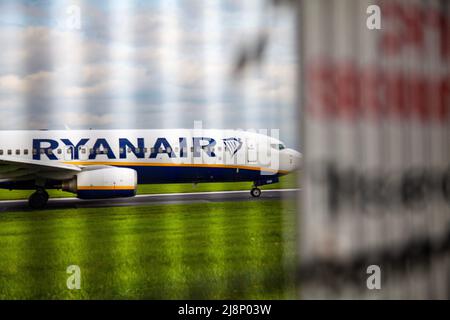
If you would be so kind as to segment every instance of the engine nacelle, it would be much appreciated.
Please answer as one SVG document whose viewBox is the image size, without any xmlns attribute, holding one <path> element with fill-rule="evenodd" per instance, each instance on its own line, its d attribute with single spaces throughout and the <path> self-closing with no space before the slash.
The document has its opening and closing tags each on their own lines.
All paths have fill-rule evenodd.
<svg viewBox="0 0 450 320">
<path fill-rule="evenodd" d="M 77 174 L 73 179 L 63 182 L 62 187 L 63 190 L 77 194 L 77 197 L 81 199 L 98 199 L 124 197 L 132 197 L 136 195 L 137 187 L 137 173 L 134 169 L 110 167 L 106 168 L 88 169 Z"/>
</svg>

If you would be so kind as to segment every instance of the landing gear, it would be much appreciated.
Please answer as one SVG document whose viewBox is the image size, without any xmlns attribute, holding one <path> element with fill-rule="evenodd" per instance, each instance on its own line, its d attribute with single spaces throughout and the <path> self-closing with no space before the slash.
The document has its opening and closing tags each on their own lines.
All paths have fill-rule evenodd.
<svg viewBox="0 0 450 320">
<path fill-rule="evenodd" d="M 261 196 L 261 191 L 258 187 L 260 186 L 267 185 L 279 182 L 278 176 L 274 176 L 269 178 L 254 181 L 253 186 L 250 193 L 251 193 L 252 196 L 256 198 Z"/>
<path fill-rule="evenodd" d="M 41 209 L 45 207 L 48 201 L 49 197 L 48 193 L 43 189 L 39 189 L 31 195 L 28 202 L 30 207 L 33 209 Z"/>
<path fill-rule="evenodd" d="M 250 192 L 253 197 L 260 197 L 261 193 L 261 190 L 259 188 L 255 187 L 253 187 Z"/>
</svg>

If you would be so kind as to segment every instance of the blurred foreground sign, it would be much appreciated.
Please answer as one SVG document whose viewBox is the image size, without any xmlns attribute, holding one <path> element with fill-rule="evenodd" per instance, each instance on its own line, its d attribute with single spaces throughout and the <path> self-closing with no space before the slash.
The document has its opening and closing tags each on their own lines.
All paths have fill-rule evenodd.
<svg viewBox="0 0 450 320">
<path fill-rule="evenodd" d="M 305 167 L 302 219 L 300 223 L 300 290 L 302 298 L 450 298 L 450 99 L 449 95 L 450 27 L 450 3 L 443 1 L 415 1 L 303 0 L 300 6 L 300 44 L 303 128 L 306 160 Z M 380 19 L 377 24 L 377 8 Z"/>
</svg>

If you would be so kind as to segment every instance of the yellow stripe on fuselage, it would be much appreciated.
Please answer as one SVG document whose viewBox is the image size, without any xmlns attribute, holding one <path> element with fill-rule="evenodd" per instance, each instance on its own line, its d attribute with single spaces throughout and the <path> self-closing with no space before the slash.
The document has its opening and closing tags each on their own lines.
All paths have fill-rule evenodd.
<svg viewBox="0 0 450 320">
<path fill-rule="evenodd" d="M 133 190 L 136 189 L 132 186 L 78 186 L 77 189 L 80 190 Z"/>
<path fill-rule="evenodd" d="M 186 164 L 180 163 L 176 164 L 172 163 L 159 163 L 137 162 L 113 162 L 109 161 L 105 162 L 93 161 L 68 161 L 63 163 L 67 164 L 88 166 L 91 165 L 98 165 L 121 166 L 152 166 L 159 167 L 157 166 L 168 167 L 193 167 L 214 168 L 237 169 L 250 170 L 268 172 L 283 174 L 289 173 L 288 171 L 271 169 L 269 168 L 258 167 L 239 165 L 212 164 Z"/>
</svg>

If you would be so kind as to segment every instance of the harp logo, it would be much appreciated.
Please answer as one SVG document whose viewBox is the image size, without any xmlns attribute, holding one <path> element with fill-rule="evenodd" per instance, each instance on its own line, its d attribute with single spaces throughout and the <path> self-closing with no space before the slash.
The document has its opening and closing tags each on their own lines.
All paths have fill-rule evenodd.
<svg viewBox="0 0 450 320">
<path fill-rule="evenodd" d="M 242 142 L 240 139 L 236 138 L 226 138 L 228 139 L 223 139 L 225 145 L 225 149 L 229 151 L 232 156 L 236 154 L 242 146 Z"/>
</svg>

